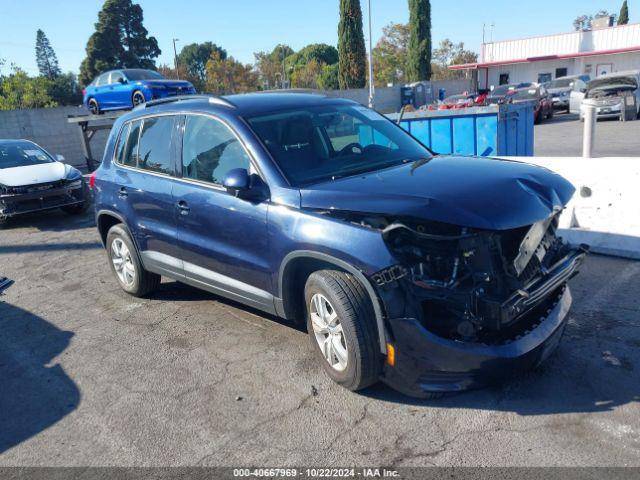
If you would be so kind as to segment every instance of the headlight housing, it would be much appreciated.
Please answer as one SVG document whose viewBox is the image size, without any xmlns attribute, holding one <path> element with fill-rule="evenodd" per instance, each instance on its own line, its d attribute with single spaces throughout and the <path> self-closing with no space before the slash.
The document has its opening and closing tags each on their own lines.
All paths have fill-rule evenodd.
<svg viewBox="0 0 640 480">
<path fill-rule="evenodd" d="M 71 188 L 78 188 L 82 186 L 82 175 L 80 171 L 72 167 L 70 167 L 67 173 L 65 178 L 67 185 Z"/>
</svg>

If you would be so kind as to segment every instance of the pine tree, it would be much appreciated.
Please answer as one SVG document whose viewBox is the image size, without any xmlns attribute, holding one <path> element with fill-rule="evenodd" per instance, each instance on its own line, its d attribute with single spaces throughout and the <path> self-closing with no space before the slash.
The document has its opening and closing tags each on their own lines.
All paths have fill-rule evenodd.
<svg viewBox="0 0 640 480">
<path fill-rule="evenodd" d="M 37 65 L 41 76 L 43 76 L 49 79 L 54 79 L 60 75 L 61 71 L 59 67 L 57 57 L 53 49 L 50 44 L 49 40 L 45 34 L 40 28 L 37 32 L 35 49 Z"/>
<path fill-rule="evenodd" d="M 98 21 L 95 25 L 96 30 L 88 40 L 86 48 L 86 57 L 83 61 L 80 68 L 80 82 L 84 85 L 88 84 L 96 75 L 106 70 L 117 68 L 138 68 L 155 69 L 155 59 L 161 54 L 156 37 L 148 36 L 148 32 L 143 25 L 143 12 L 141 7 L 130 0 L 106 0 L 98 16 Z"/>
<path fill-rule="evenodd" d="M 431 38 L 431 9 L 429 0 L 409 0 L 410 17 L 409 22 L 409 39 L 407 65 L 407 76 L 409 81 L 413 82 L 418 81 L 429 80 L 431 76 L 431 51 L 432 47 Z"/>
<path fill-rule="evenodd" d="M 627 0 L 624 0 L 623 4 L 621 8 L 617 23 L 619 25 L 627 25 L 629 22 L 629 18 L 628 5 Z"/>
<path fill-rule="evenodd" d="M 338 31 L 339 73 L 339 85 L 341 89 L 356 88 L 363 88 L 366 84 L 366 53 L 362 21 L 362 13 L 359 0 L 340 0 L 340 19 Z"/>
</svg>

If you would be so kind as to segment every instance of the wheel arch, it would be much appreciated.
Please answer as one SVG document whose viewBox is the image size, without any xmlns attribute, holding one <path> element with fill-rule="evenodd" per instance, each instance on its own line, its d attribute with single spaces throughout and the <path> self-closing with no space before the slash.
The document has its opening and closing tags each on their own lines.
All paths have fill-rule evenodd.
<svg viewBox="0 0 640 480">
<path fill-rule="evenodd" d="M 106 248 L 106 240 L 108 232 L 114 225 L 121 224 L 123 225 L 130 237 L 138 253 L 140 252 L 140 250 L 136 240 L 123 216 L 110 210 L 101 210 L 96 213 L 96 224 L 102 243 Z"/>
<path fill-rule="evenodd" d="M 281 303 L 275 307 L 279 314 L 288 319 L 295 320 L 304 312 L 304 286 L 309 275 L 316 271 L 327 269 L 335 269 L 352 274 L 364 287 L 373 306 L 378 334 L 380 350 L 382 354 L 386 354 L 387 337 L 382 306 L 377 294 L 372 285 L 362 272 L 348 262 L 324 253 L 309 251 L 295 251 L 288 254 L 282 262 L 278 277 L 278 290 L 279 298 L 275 301 Z"/>
</svg>

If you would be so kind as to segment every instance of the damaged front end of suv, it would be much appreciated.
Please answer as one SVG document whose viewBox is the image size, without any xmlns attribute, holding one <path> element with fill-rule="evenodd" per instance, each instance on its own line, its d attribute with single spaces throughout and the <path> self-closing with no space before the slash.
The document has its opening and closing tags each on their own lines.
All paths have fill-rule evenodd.
<svg viewBox="0 0 640 480">
<path fill-rule="evenodd" d="M 526 226 L 502 230 L 492 230 L 459 226 L 433 221 L 333 212 L 344 220 L 379 231 L 398 263 L 374 274 L 371 278 L 385 307 L 390 348 L 394 349 L 393 361 L 386 364 L 385 380 L 395 388 L 413 396 L 431 395 L 435 392 L 458 391 L 497 382 L 541 362 L 553 351 L 563 333 L 571 298 L 567 283 L 578 271 L 587 251 L 587 246 L 572 248 L 557 235 L 558 220 L 562 209 L 556 206 L 548 217 Z"/>
</svg>

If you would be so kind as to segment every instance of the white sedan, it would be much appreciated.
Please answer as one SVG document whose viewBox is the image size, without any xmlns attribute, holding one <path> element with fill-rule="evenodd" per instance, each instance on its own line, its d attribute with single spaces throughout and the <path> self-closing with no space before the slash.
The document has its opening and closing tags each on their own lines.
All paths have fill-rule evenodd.
<svg viewBox="0 0 640 480">
<path fill-rule="evenodd" d="M 80 171 L 73 167 L 62 163 L 63 157 L 59 156 L 55 158 L 35 143 L 24 140 L 0 140 L 0 225 L 6 223 L 11 217 L 32 212 L 60 208 L 70 214 L 78 214 L 86 211 L 89 201 L 88 189 Z"/>
</svg>

